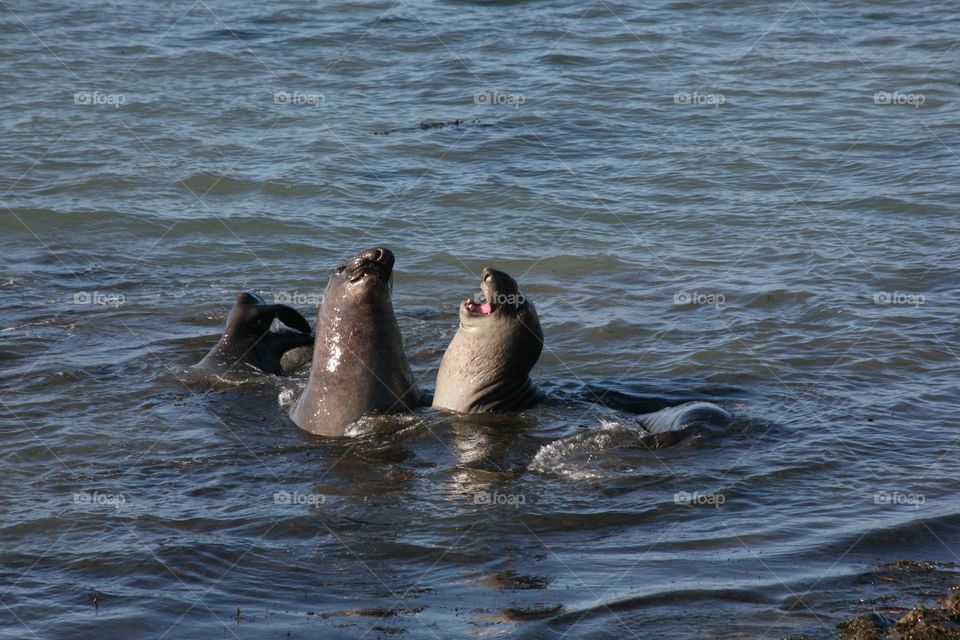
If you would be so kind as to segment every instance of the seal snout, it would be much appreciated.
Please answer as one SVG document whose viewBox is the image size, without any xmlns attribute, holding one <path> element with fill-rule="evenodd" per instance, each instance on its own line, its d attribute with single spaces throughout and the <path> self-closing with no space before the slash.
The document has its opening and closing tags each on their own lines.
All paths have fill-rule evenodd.
<svg viewBox="0 0 960 640">
<path fill-rule="evenodd" d="M 394 254 L 388 249 L 384 247 L 377 247 L 368 249 L 361 253 L 360 258 L 364 261 L 371 262 L 392 268 L 395 260 Z"/>
<path fill-rule="evenodd" d="M 388 249 L 384 247 L 375 247 L 363 251 L 356 255 L 349 266 L 350 282 L 359 282 L 367 276 L 373 276 L 385 282 L 390 281 L 395 260 L 394 254 Z"/>
</svg>

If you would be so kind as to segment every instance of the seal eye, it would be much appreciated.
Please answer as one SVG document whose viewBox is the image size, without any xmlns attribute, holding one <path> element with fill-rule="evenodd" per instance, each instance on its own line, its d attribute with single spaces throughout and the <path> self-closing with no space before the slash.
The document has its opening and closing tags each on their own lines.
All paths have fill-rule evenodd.
<svg viewBox="0 0 960 640">
<path fill-rule="evenodd" d="M 335 274 L 338 275 L 342 274 L 345 270 L 346 269 L 346 265 L 342 265 L 337 268 Z"/>
</svg>

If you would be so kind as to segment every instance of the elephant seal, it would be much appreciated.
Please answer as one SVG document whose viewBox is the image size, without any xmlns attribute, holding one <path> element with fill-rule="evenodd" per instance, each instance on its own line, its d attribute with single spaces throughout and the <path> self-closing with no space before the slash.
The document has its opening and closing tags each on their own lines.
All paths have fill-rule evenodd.
<svg viewBox="0 0 960 640">
<path fill-rule="evenodd" d="M 257 294 L 245 292 L 237 294 L 234 305 L 228 315 L 224 332 L 219 341 L 201 361 L 193 368 L 197 370 L 221 373 L 227 373 L 242 364 L 269 374 L 284 375 L 290 371 L 290 366 L 284 356 L 294 349 L 312 346 L 314 340 L 308 321 L 292 307 L 280 304 L 268 304 Z M 285 325 L 297 331 L 271 331 L 274 319 L 278 319 Z"/>
<path fill-rule="evenodd" d="M 412 410 L 420 405 L 420 396 L 405 355 L 400 332 L 391 301 L 392 272 L 395 261 L 394 254 L 385 248 L 374 248 L 363 251 L 337 269 L 326 287 L 316 323 L 316 339 L 310 376 L 306 389 L 290 411 L 291 419 L 302 429 L 317 435 L 343 436 L 349 424 L 366 415 Z"/>
<path fill-rule="evenodd" d="M 481 291 L 472 298 L 462 302 L 459 311 L 460 325 L 442 359 L 437 379 L 433 407 L 466 413 L 524 409 L 536 402 L 537 390 L 528 375 L 542 353 L 543 334 L 534 304 L 521 293 L 517 284 L 508 274 L 486 266 L 482 273 Z"/>
<path fill-rule="evenodd" d="M 637 421 L 645 430 L 652 434 L 680 431 L 689 427 L 698 425 L 719 428 L 725 427 L 732 421 L 732 416 L 726 411 L 717 405 L 709 402 L 697 401 L 666 408 L 659 411 L 638 416 Z"/>
</svg>

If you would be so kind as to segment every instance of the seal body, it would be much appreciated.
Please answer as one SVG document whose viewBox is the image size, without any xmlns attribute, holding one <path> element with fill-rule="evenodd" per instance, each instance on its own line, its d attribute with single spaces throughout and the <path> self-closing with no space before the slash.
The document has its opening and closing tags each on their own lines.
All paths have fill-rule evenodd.
<svg viewBox="0 0 960 640">
<path fill-rule="evenodd" d="M 268 374 L 281 375 L 289 372 L 290 358 L 285 358 L 289 353 L 302 348 L 310 348 L 314 342 L 309 323 L 299 312 L 289 306 L 278 304 L 268 304 L 257 294 L 246 292 L 237 295 L 233 306 L 228 316 L 223 334 L 218 342 L 211 350 L 193 369 L 201 371 L 220 374 L 237 373 L 251 367 Z M 295 331 L 273 331 L 272 326 L 275 318 Z"/>
<path fill-rule="evenodd" d="M 699 425 L 717 428 L 724 428 L 731 422 L 732 418 L 728 412 L 719 406 L 710 402 L 697 401 L 666 408 L 656 412 L 638 416 L 637 421 L 648 433 L 655 434 L 679 431 L 695 425 Z"/>
<path fill-rule="evenodd" d="M 506 273 L 486 266 L 482 274 L 481 292 L 460 304 L 460 325 L 443 357 L 438 374 L 433 407 L 464 413 L 521 410 L 534 404 L 537 398 L 537 389 L 528 376 L 543 350 L 543 334 L 535 307 L 520 291 L 516 282 Z"/>
<path fill-rule="evenodd" d="M 395 258 L 387 248 L 375 248 L 363 251 L 346 264 L 337 269 L 326 287 L 316 325 L 316 338 L 310 375 L 306 389 L 291 410 L 290 417 L 300 428 L 317 435 L 342 436 L 351 423 L 366 415 L 412 410 L 419 405 L 420 396 L 407 360 L 391 300 L 391 277 Z"/>
</svg>

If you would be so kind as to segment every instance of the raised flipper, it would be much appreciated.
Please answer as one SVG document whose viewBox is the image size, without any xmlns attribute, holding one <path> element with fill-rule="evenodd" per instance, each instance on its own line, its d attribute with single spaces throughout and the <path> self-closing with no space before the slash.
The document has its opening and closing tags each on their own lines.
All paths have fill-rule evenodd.
<svg viewBox="0 0 960 640">
<path fill-rule="evenodd" d="M 677 406 L 671 407 L 652 413 L 644 414 L 637 417 L 638 423 L 647 431 L 652 434 L 682 430 L 692 426 L 704 426 L 716 428 L 724 428 L 731 422 L 732 416 L 726 411 L 717 405 L 709 402 L 698 401 L 685 403 Z"/>
</svg>

